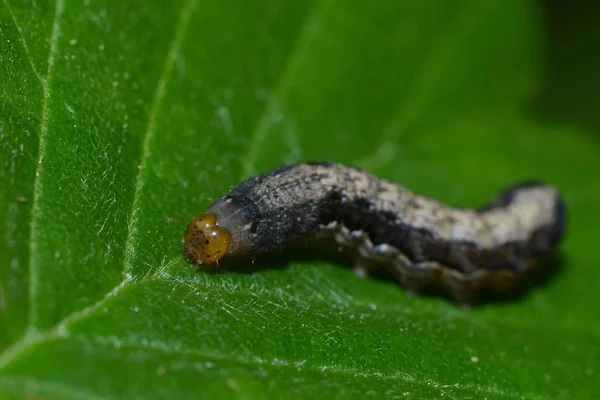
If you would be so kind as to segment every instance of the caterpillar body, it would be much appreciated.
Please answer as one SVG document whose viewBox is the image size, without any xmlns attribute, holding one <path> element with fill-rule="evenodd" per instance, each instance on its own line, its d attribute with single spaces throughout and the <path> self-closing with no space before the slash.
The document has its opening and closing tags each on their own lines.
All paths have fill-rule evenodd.
<svg viewBox="0 0 600 400">
<path fill-rule="evenodd" d="M 487 205 L 479 209 L 452 208 L 434 200 L 414 193 L 391 181 L 374 176 L 358 168 L 333 163 L 315 162 L 284 166 L 262 175 L 245 180 L 227 194 L 216 200 L 205 213 L 192 219 L 186 227 L 184 241 L 184 254 L 194 264 L 213 263 L 225 256 L 253 256 L 286 245 L 299 238 L 313 238 L 318 241 L 330 237 L 344 248 L 355 248 L 356 259 L 355 270 L 359 276 L 367 276 L 370 270 L 384 266 L 410 291 L 417 292 L 432 283 L 445 290 L 458 302 L 464 304 L 471 302 L 472 296 L 479 288 L 509 288 L 527 271 L 553 250 L 563 235 L 566 211 L 564 203 L 556 189 L 539 181 L 530 181 L 512 185 Z"/>
</svg>

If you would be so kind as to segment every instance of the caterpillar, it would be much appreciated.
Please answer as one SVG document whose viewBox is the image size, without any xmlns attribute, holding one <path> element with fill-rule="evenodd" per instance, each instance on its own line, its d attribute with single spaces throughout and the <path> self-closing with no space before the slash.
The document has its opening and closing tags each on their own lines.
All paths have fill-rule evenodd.
<svg viewBox="0 0 600 400">
<path fill-rule="evenodd" d="M 313 162 L 284 166 L 262 175 L 247 179 L 212 204 L 205 213 L 192 219 L 186 227 L 184 235 L 184 254 L 193 264 L 214 263 L 223 257 L 253 256 L 283 247 L 299 238 L 308 238 L 320 241 L 331 237 L 342 248 L 354 248 L 356 274 L 365 278 L 372 270 L 384 267 L 409 291 L 417 293 L 427 286 L 437 286 L 445 291 L 459 304 L 469 304 L 474 293 L 483 288 L 509 288 L 553 250 L 560 240 L 565 227 L 566 211 L 564 202 L 555 188 L 540 181 L 521 182 L 508 187 L 491 202 L 480 209 L 452 208 L 432 199 L 414 193 L 394 182 L 376 177 L 359 168 L 327 162 Z"/>
</svg>

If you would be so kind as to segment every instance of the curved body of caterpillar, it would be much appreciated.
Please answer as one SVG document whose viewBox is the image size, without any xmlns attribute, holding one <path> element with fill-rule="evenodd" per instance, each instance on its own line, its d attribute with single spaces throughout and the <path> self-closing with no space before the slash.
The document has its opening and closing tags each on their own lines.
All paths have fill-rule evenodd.
<svg viewBox="0 0 600 400">
<path fill-rule="evenodd" d="M 358 168 L 329 163 L 307 163 L 282 167 L 265 174 L 245 180 L 226 195 L 215 201 L 204 214 L 193 219 L 186 228 L 183 251 L 194 264 L 215 262 L 224 255 L 233 256 L 255 255 L 275 248 L 279 248 L 300 237 L 333 237 L 341 246 L 357 248 L 356 272 L 363 276 L 372 268 L 387 266 L 403 285 L 414 292 L 431 282 L 446 290 L 460 303 L 469 302 L 472 292 L 481 287 L 510 288 L 522 274 L 552 250 L 560 240 L 565 224 L 565 206 L 556 190 L 552 187 L 539 182 L 528 182 L 511 186 L 484 208 L 474 210 L 448 207 L 434 200 L 414 194 L 396 183 L 376 177 Z"/>
</svg>

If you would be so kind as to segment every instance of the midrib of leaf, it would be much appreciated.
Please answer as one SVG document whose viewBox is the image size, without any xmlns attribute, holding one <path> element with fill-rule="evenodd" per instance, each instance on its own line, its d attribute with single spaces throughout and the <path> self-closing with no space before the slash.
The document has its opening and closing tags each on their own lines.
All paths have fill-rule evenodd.
<svg viewBox="0 0 600 400">
<path fill-rule="evenodd" d="M 436 86 L 443 77 L 443 72 L 452 59 L 452 49 L 460 43 L 460 38 L 466 31 L 473 30 L 489 10 L 493 1 L 485 2 L 462 2 L 463 6 L 460 12 L 456 14 L 453 21 L 447 25 L 446 29 L 439 32 L 437 40 L 432 42 L 429 54 L 424 60 L 420 72 L 414 80 L 407 92 L 402 98 L 395 114 L 387 121 L 387 125 L 382 130 L 382 134 L 378 136 L 379 145 L 372 154 L 362 158 L 357 164 L 369 170 L 374 170 L 383 166 L 391 161 L 395 157 L 397 146 L 389 146 L 389 142 L 397 141 L 399 137 L 405 130 L 410 123 L 416 119 L 426 106 L 427 102 Z"/>
<path fill-rule="evenodd" d="M 169 47 L 162 73 L 155 90 L 147 127 L 142 143 L 141 164 L 136 179 L 134 196 L 128 222 L 128 230 L 126 238 L 123 273 L 126 278 L 132 260 L 135 254 L 135 244 L 133 238 L 137 234 L 136 223 L 136 213 L 141 193 L 145 185 L 144 174 L 148 167 L 148 161 L 151 152 L 150 147 L 151 142 L 156 130 L 156 117 L 160 106 L 165 96 L 167 83 L 174 64 L 174 60 L 182 42 L 191 16 L 199 0 L 187 0 L 184 6 L 182 6 L 177 23 L 177 27 Z"/>
<path fill-rule="evenodd" d="M 256 173 L 254 166 L 261 144 L 264 141 L 266 132 L 272 120 L 272 115 L 279 107 L 279 99 L 288 81 L 293 74 L 299 63 L 299 61 L 307 41 L 310 37 L 310 29 L 313 29 L 314 20 L 318 20 L 318 15 L 323 15 L 325 11 L 333 2 L 333 0 L 314 0 L 311 10 L 306 13 L 306 16 L 293 42 L 292 49 L 288 55 L 285 64 L 274 86 L 274 90 L 265 104 L 257 120 L 257 124 L 250 136 L 248 147 L 245 155 L 241 157 L 241 171 L 238 181 L 245 179 L 248 175 L 252 175 Z"/>
</svg>

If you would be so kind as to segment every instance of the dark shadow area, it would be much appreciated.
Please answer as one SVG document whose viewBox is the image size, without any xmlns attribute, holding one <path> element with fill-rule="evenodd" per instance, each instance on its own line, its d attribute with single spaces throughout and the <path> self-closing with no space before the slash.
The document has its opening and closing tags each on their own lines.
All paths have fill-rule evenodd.
<svg viewBox="0 0 600 400">
<path fill-rule="evenodd" d="M 333 245 L 310 243 L 312 244 L 293 244 L 281 249 L 280 251 L 274 251 L 262 254 L 254 258 L 252 257 L 238 259 L 226 257 L 220 260 L 218 265 L 214 264 L 201 266 L 200 270 L 204 272 L 215 273 L 229 272 L 234 273 L 253 273 L 268 270 L 288 268 L 291 264 L 304 263 L 327 262 L 347 267 L 352 267 L 353 263 L 353 254 L 348 251 L 338 251 L 337 247 Z"/>
<path fill-rule="evenodd" d="M 552 281 L 559 278 L 561 274 L 565 271 L 568 262 L 562 252 L 558 251 L 550 256 L 547 260 L 543 261 L 539 266 L 526 272 L 519 280 L 517 285 L 509 292 L 499 292 L 483 290 L 475 299 L 474 306 L 479 306 L 494 303 L 506 303 L 518 301 L 528 296 L 534 288 L 542 288 L 547 285 Z"/>
<path fill-rule="evenodd" d="M 600 2 L 596 0 L 578 0 L 569 2 L 560 0 L 540 0 L 543 20 L 546 30 L 543 34 L 545 38 L 544 58 L 541 64 L 543 77 L 541 90 L 533 103 L 533 114 L 545 120 L 560 122 L 585 129 L 600 137 Z"/>
<path fill-rule="evenodd" d="M 493 304 L 512 303 L 523 300 L 535 288 L 542 288 L 561 275 L 567 264 L 564 256 L 560 253 L 555 253 L 537 267 L 528 271 L 517 280 L 516 284 L 509 289 L 505 288 L 483 287 L 477 290 L 469 303 L 469 307 L 480 307 Z M 444 299 L 450 303 L 457 304 L 455 300 L 444 290 L 434 285 L 425 288 L 418 293 L 419 296 L 431 297 Z M 401 287 L 391 274 L 386 269 L 382 269 L 373 273 L 372 277 L 380 280 L 394 283 Z"/>
<path fill-rule="evenodd" d="M 326 262 L 353 269 L 354 255 L 352 251 L 339 251 L 337 246 L 293 245 L 279 251 L 263 254 L 253 259 L 222 259 L 219 264 L 205 265 L 199 271 L 218 274 L 223 273 L 255 273 L 271 269 L 286 269 L 292 264 L 303 263 Z M 565 270 L 566 260 L 560 252 L 556 252 L 536 268 L 528 270 L 509 291 L 490 288 L 482 288 L 476 292 L 470 307 L 476 307 L 491 304 L 516 302 L 526 297 L 534 287 L 542 287 L 558 277 Z M 371 271 L 369 279 L 376 279 L 384 283 L 395 285 L 401 290 L 405 290 L 384 265 L 382 268 Z M 419 292 L 419 296 L 442 298 L 456 305 L 456 303 L 449 294 L 432 284 Z"/>
</svg>

